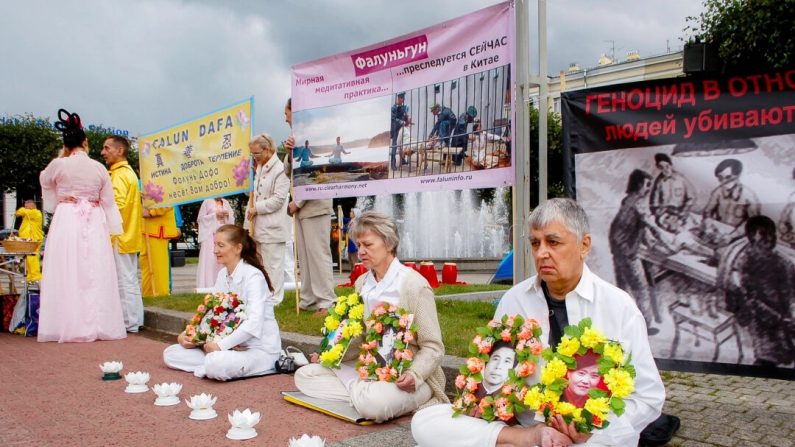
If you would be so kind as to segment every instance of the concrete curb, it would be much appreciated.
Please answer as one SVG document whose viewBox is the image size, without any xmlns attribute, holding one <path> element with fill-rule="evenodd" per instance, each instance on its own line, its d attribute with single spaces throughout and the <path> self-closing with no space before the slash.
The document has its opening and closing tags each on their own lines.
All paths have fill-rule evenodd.
<svg viewBox="0 0 795 447">
<path fill-rule="evenodd" d="M 176 335 L 182 332 L 193 313 L 177 311 L 154 307 L 145 307 L 144 312 L 144 325 L 146 329 L 163 333 Z M 281 331 L 282 347 L 294 346 L 307 353 L 313 352 L 321 342 L 322 337 Z M 441 365 L 446 377 L 446 392 L 450 395 L 455 394 L 454 381 L 459 372 L 457 368 L 467 360 L 459 357 L 445 355 L 442 360 Z"/>
</svg>

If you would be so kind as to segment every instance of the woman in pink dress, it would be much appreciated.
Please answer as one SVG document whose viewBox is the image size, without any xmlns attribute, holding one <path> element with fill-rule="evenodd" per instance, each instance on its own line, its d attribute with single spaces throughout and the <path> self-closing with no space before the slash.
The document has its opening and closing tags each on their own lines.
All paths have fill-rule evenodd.
<svg viewBox="0 0 795 447">
<path fill-rule="evenodd" d="M 221 269 L 222 265 L 218 263 L 213 251 L 213 236 L 217 229 L 223 225 L 228 224 L 234 224 L 234 213 L 228 201 L 222 198 L 217 198 L 213 199 L 208 199 L 203 202 L 198 213 L 198 240 L 200 247 L 197 275 L 197 282 L 196 287 L 200 289 L 214 287 L 218 273 Z"/>
<path fill-rule="evenodd" d="M 88 157 L 88 142 L 77 114 L 70 114 L 61 108 L 56 126 L 63 133 L 64 147 L 60 156 L 52 161 L 40 175 L 45 210 L 55 213 L 47 236 L 47 249 L 43 264 L 38 341 L 80 342 L 121 339 L 126 337 L 110 235 L 122 233 L 122 219 L 116 206 L 109 174 L 104 166 Z"/>
</svg>

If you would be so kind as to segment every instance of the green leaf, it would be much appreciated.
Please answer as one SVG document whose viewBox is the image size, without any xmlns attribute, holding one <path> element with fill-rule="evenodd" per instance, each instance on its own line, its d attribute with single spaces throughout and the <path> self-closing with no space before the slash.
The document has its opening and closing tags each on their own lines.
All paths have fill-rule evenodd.
<svg viewBox="0 0 795 447">
<path fill-rule="evenodd" d="M 591 388 L 588 392 L 588 396 L 592 398 L 604 398 L 608 397 L 608 393 L 606 391 L 596 388 Z"/>
<path fill-rule="evenodd" d="M 617 416 L 621 416 L 623 413 L 625 408 L 625 404 L 623 400 L 618 398 L 612 398 L 610 401 L 610 406 L 612 410 Z"/>
</svg>

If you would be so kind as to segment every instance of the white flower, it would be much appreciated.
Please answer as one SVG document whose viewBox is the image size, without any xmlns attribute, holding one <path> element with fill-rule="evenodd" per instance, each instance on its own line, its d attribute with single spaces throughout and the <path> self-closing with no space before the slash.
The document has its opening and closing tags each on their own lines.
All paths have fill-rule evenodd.
<svg viewBox="0 0 795 447">
<path fill-rule="evenodd" d="M 191 396 L 190 401 L 186 399 L 185 401 L 188 407 L 195 410 L 202 410 L 210 408 L 216 403 L 217 397 L 212 396 L 211 394 L 202 393 L 198 395 Z"/>
<path fill-rule="evenodd" d="M 108 362 L 105 362 L 99 366 L 104 373 L 117 373 L 123 369 L 123 363 L 119 361 L 112 361 Z"/>
<path fill-rule="evenodd" d="M 228 419 L 231 425 L 236 428 L 245 429 L 253 428 L 260 420 L 260 412 L 252 412 L 247 407 L 244 411 L 234 410 L 233 413 L 228 415 Z"/>
<path fill-rule="evenodd" d="M 301 438 L 290 438 L 289 442 L 288 447 L 324 447 L 326 442 L 318 436 L 310 436 L 306 434 L 302 434 Z"/>
<path fill-rule="evenodd" d="M 155 384 L 152 388 L 156 395 L 160 397 L 176 396 L 180 392 L 182 388 L 182 384 L 174 383 L 163 383 L 159 384 Z"/>
</svg>

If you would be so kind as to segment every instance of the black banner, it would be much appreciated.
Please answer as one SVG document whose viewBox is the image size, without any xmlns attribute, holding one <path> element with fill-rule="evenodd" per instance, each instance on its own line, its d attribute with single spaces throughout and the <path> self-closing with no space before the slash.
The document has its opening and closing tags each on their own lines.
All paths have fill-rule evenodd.
<svg viewBox="0 0 795 447">
<path fill-rule="evenodd" d="M 767 73 L 713 78 L 678 78 L 617 85 L 562 94 L 565 158 L 568 163 L 566 189 L 590 214 L 593 245 L 588 264 L 598 275 L 631 293 L 646 318 L 655 358 L 675 364 L 713 365 L 724 373 L 732 364 L 746 372 L 750 368 L 763 376 L 795 369 L 795 140 L 795 69 Z"/>
</svg>

